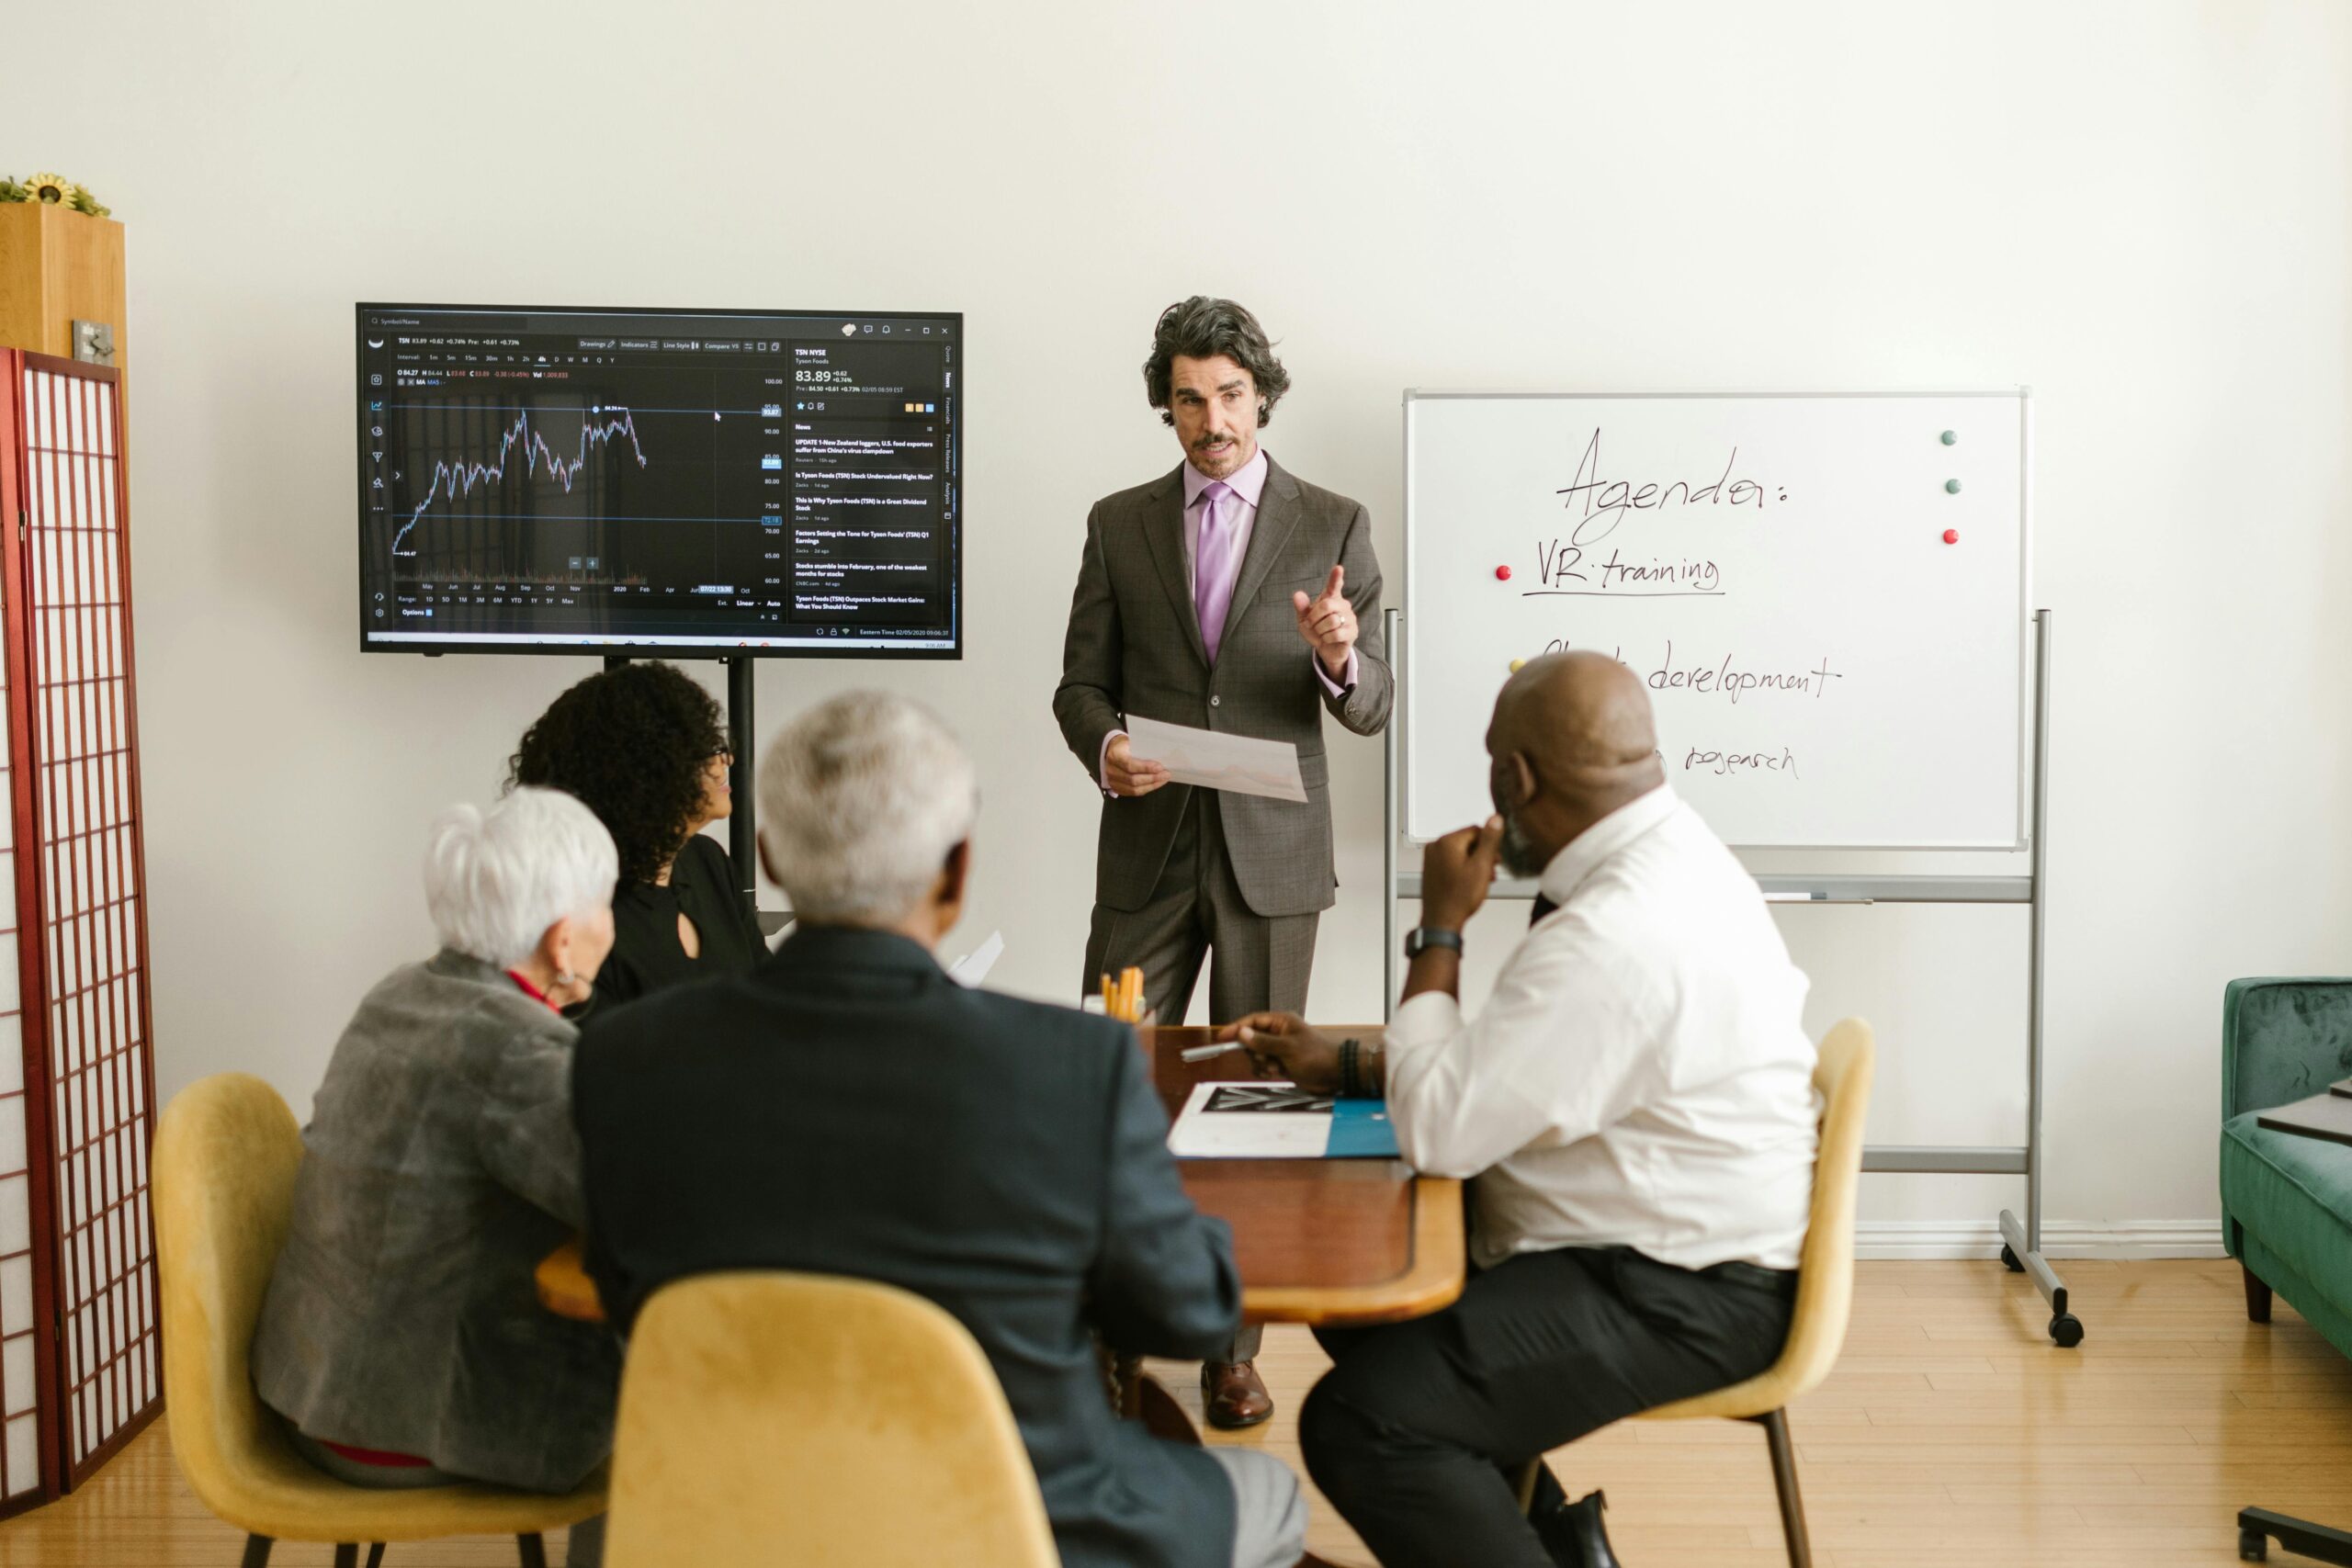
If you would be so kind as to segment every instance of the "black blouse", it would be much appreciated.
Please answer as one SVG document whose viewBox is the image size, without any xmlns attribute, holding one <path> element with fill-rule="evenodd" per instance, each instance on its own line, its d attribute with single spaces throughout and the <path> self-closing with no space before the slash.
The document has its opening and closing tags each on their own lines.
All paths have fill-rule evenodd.
<svg viewBox="0 0 2352 1568">
<path fill-rule="evenodd" d="M 715 840 L 698 833 L 689 839 L 675 860 L 668 885 L 641 884 L 616 888 L 614 899 L 615 947 L 594 979 L 594 1011 L 691 980 L 750 971 L 768 951 L 753 917 L 744 910 L 729 853 Z M 679 939 L 678 918 L 683 912 L 699 932 L 700 955 L 689 958 Z"/>
</svg>

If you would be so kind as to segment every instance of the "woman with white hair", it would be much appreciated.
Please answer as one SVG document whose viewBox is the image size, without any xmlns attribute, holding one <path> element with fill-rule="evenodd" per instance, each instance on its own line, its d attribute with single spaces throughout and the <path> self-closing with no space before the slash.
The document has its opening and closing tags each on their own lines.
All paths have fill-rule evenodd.
<svg viewBox="0 0 2352 1568">
<path fill-rule="evenodd" d="M 581 1161 L 569 1090 L 575 1030 L 558 1009 L 585 995 L 612 945 L 616 856 L 612 838 L 587 807 L 558 791 L 519 788 L 487 813 L 458 806 L 435 823 L 424 864 L 426 902 L 442 946 L 431 959 L 398 968 L 368 993 L 342 1035 L 315 1099 L 288 1235 L 264 1303 L 251 1359 L 259 1396 L 288 1421 L 295 1446 L 316 1466 L 355 1485 L 400 1488 L 469 1479 L 549 1493 L 571 1490 L 609 1454 L 619 1353 L 610 1331 L 558 1318 L 538 1306 L 532 1277 L 537 1262 L 582 1226 Z M 601 1520 L 573 1529 L 571 1562 L 581 1568 L 599 1556 Z"/>
</svg>

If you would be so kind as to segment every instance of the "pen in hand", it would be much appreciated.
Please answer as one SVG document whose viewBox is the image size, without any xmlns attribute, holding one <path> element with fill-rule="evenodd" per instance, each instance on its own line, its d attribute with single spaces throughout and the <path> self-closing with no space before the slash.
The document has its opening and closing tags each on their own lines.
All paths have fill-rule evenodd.
<svg viewBox="0 0 2352 1568">
<path fill-rule="evenodd" d="M 1183 1063 L 1193 1064 L 1205 1061 L 1232 1051 L 1246 1049 L 1241 1041 L 1234 1041 L 1184 1049 L 1179 1054 Z"/>
</svg>

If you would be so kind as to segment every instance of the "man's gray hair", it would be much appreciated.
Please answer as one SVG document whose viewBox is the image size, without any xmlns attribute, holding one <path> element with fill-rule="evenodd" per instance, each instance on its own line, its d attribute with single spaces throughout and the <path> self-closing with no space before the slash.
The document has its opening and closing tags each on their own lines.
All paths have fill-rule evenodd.
<svg viewBox="0 0 2352 1568">
<path fill-rule="evenodd" d="M 882 692 L 860 691 L 837 695 L 800 716 L 771 742 L 759 771 L 760 834 L 775 874 L 799 917 L 817 923 L 876 927 L 895 924 L 919 906 L 953 848 L 968 838 L 978 817 L 978 796 L 974 766 L 953 733 L 929 709 L 910 700 Z"/>
<path fill-rule="evenodd" d="M 424 878 L 428 909 L 442 945 L 501 967 L 512 968 L 532 954 L 550 927 L 562 919 L 588 914 L 610 905 L 617 875 L 617 853 L 610 833 L 589 808 L 569 794 L 547 788 L 517 787 L 486 813 L 470 805 L 454 806 L 435 819 L 424 857 Z"/>
</svg>

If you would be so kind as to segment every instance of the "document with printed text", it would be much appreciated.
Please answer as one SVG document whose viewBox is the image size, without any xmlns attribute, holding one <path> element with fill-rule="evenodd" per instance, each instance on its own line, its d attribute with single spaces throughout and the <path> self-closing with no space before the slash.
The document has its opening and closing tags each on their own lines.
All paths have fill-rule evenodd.
<svg viewBox="0 0 2352 1568">
<path fill-rule="evenodd" d="M 1180 1158 L 1297 1158 L 1397 1157 L 1399 1149 L 1383 1101 L 1337 1099 L 1330 1094 L 1304 1090 L 1288 1082 L 1247 1080 L 1197 1083 L 1171 1129 L 1169 1141 L 1170 1151 Z"/>
</svg>

